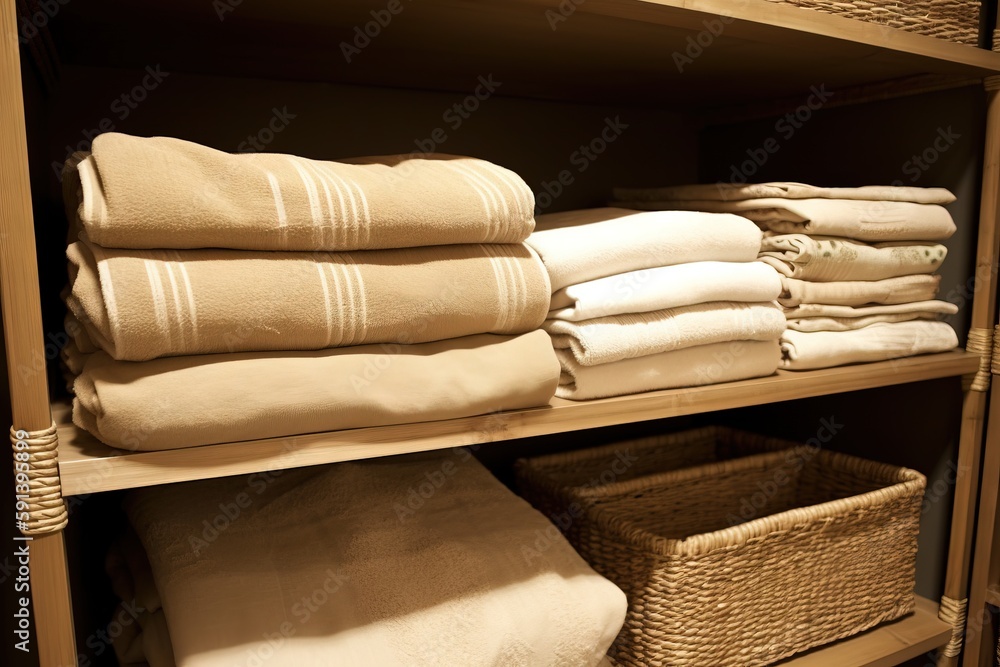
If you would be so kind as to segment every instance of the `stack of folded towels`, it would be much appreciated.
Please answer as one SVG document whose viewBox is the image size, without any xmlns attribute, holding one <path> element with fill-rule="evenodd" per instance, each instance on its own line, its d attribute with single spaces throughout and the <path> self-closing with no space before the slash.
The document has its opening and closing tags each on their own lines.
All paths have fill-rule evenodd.
<svg viewBox="0 0 1000 667">
<path fill-rule="evenodd" d="M 756 260 L 761 249 L 762 232 L 750 220 L 733 214 L 674 211 L 636 213 L 622 208 L 603 208 L 539 216 L 536 230 L 526 242 L 537 251 L 548 271 L 553 292 L 550 311 L 543 327 L 550 335 L 562 369 L 556 396 L 580 400 L 751 378 L 773 374 L 779 363 L 779 339 L 785 329 L 785 316 L 775 301 L 782 288 L 776 271 Z"/>
<path fill-rule="evenodd" d="M 505 487 L 464 450 L 288 471 L 268 478 L 228 478 L 146 488 L 129 493 L 125 502 L 127 515 L 139 538 L 127 537 L 106 561 L 114 590 L 138 618 L 113 645 L 121 663 L 155 667 L 225 667 L 262 664 L 272 667 L 326 667 L 334 665 L 422 666 L 571 665 L 584 667 L 600 664 L 625 620 L 626 600 L 620 589 L 590 569 L 548 520 Z"/>
<path fill-rule="evenodd" d="M 92 153 L 75 155 L 67 164 L 64 177 L 67 206 L 74 227 L 69 248 L 68 329 L 75 339 L 63 355 L 74 374 L 74 422 L 108 444 L 131 449 L 162 449 L 339 429 L 452 418 L 546 404 L 554 393 L 559 370 L 546 335 L 538 330 L 549 307 L 548 275 L 536 254 L 523 242 L 534 228 L 532 192 L 515 173 L 481 160 L 441 156 L 437 159 L 365 158 L 347 163 L 321 162 L 280 154 L 232 155 L 172 138 L 139 138 L 110 132 L 94 139 Z"/>
<path fill-rule="evenodd" d="M 946 189 L 887 186 L 848 188 L 822 188 L 803 184 L 778 182 L 746 185 L 712 184 L 646 189 L 616 189 L 615 196 L 623 207 L 646 210 L 672 209 L 734 213 L 749 218 L 765 230 L 760 259 L 780 273 L 783 286 L 780 302 L 788 319 L 788 329 L 781 339 L 783 369 L 804 370 L 951 350 L 959 344 L 952 326 L 935 319 L 958 312 L 956 305 L 935 299 L 941 278 L 935 273 L 948 252 L 941 243 L 955 232 L 955 224 L 944 205 L 956 199 Z"/>
</svg>

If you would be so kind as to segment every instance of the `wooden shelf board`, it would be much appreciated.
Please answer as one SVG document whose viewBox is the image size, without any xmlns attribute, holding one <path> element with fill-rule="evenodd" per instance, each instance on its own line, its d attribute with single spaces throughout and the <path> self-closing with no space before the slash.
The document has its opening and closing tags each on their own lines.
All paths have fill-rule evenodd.
<svg viewBox="0 0 1000 667">
<path fill-rule="evenodd" d="M 938 618 L 938 604 L 918 596 L 915 613 L 899 620 L 881 625 L 858 635 L 777 663 L 775 667 L 891 667 L 941 647 L 950 639 L 952 628 Z"/>
<path fill-rule="evenodd" d="M 781 371 L 770 377 L 691 388 L 655 392 L 583 402 L 555 399 L 546 407 L 441 421 L 355 429 L 152 452 L 131 452 L 109 448 L 72 424 L 67 404 L 53 405 L 53 417 L 59 425 L 59 451 L 62 492 L 68 496 L 120 489 L 433 450 L 728 409 L 967 374 L 978 369 L 978 356 L 960 351 L 904 359 L 797 373 Z"/>
<path fill-rule="evenodd" d="M 68 3 L 51 22 L 62 61 L 73 64 L 142 68 L 155 63 L 170 71 L 466 92 L 478 86 L 478 76 L 492 74 L 501 84 L 499 95 L 591 102 L 667 103 L 680 108 L 711 108 L 791 96 L 803 104 L 814 85 L 836 90 L 928 75 L 968 79 L 1000 74 L 1000 54 L 879 25 L 762 0 L 589 0 L 583 3 L 562 2 L 577 9 L 564 17 L 554 0 L 402 0 L 400 11 L 365 44 L 356 31 L 373 20 L 371 12 L 387 5 L 366 0 L 244 0 L 240 3 L 211 3 L 204 0 L 153 0 L 141 4 L 117 0 L 94 0 L 81 7 Z M 690 46 L 700 34 L 705 47 Z M 218 15 L 217 8 L 232 5 L 232 10 Z"/>
</svg>

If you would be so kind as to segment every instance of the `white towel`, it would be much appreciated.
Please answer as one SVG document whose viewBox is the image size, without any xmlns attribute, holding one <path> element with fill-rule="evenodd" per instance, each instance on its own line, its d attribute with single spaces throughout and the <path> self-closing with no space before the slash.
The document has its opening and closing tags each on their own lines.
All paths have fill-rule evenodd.
<svg viewBox="0 0 1000 667">
<path fill-rule="evenodd" d="M 549 273 L 553 291 L 595 279 L 641 269 L 701 261 L 747 262 L 755 259 L 760 249 L 761 232 L 751 221 L 733 215 L 667 211 L 638 213 L 622 209 L 602 208 L 538 216 L 535 232 L 525 242 L 537 251 Z"/>
<path fill-rule="evenodd" d="M 785 330 L 786 320 L 780 307 L 772 303 L 759 303 L 714 302 L 646 313 L 612 316 L 579 322 L 570 322 L 562 320 L 547 320 L 543 327 L 551 335 L 554 349 L 569 349 L 579 364 L 590 366 L 707 344 L 736 340 L 777 340 Z"/>
<path fill-rule="evenodd" d="M 563 370 L 556 396 L 572 400 L 587 400 L 665 389 L 699 386 L 772 375 L 778 367 L 780 356 L 778 340 L 765 341 L 730 341 L 705 345 L 593 366 L 580 366 L 568 350 L 556 350 Z"/>
<path fill-rule="evenodd" d="M 920 274 L 870 281 L 811 282 L 782 276 L 782 293 L 778 300 L 782 306 L 793 307 L 803 304 L 819 304 L 853 306 L 861 306 L 867 304 L 896 304 L 933 299 L 938 292 L 941 279 L 940 275 Z"/>
<path fill-rule="evenodd" d="M 958 346 L 958 340 L 953 328 L 944 322 L 922 321 L 909 321 L 896 323 L 879 323 L 858 330 L 841 332 L 810 332 L 786 331 L 781 340 L 782 367 L 791 370 L 807 370 L 863 362 L 881 361 L 927 353 L 945 352 Z"/>
<path fill-rule="evenodd" d="M 792 182 L 772 182 L 757 184 L 720 183 L 700 184 L 653 188 L 614 188 L 614 198 L 621 200 L 651 201 L 686 200 L 708 200 L 727 201 L 763 198 L 805 199 L 816 198 L 909 202 L 928 204 L 949 204 L 957 199 L 951 192 L 943 188 L 925 188 L 902 186 L 822 187 Z"/>
<path fill-rule="evenodd" d="M 774 301 L 779 295 L 782 288 L 779 274 L 771 267 L 759 262 L 696 262 L 686 264 L 638 270 L 569 286 L 553 294 L 548 318 L 578 321 L 613 315 L 644 312 L 717 301 L 752 302 Z"/>
<path fill-rule="evenodd" d="M 618 588 L 591 570 L 546 518 L 508 490 L 463 449 L 423 455 L 284 471 L 268 476 L 235 477 L 152 487 L 130 493 L 126 500 L 126 511 L 146 547 L 161 594 L 177 667 L 228 667 L 259 664 L 269 667 L 394 666 L 400 667 L 529 665 L 597 665 L 623 624 L 627 600 Z M 219 506 L 236 507 L 240 515 L 228 521 Z M 206 533 L 204 520 L 225 527 Z"/>
<path fill-rule="evenodd" d="M 947 255 L 947 249 L 941 244 L 894 243 L 866 244 L 858 241 L 829 237 L 812 237 L 801 234 L 765 235 L 761 249 L 761 259 L 787 277 L 821 282 L 836 281 L 880 280 L 905 275 L 932 273 L 938 269 Z"/>
</svg>

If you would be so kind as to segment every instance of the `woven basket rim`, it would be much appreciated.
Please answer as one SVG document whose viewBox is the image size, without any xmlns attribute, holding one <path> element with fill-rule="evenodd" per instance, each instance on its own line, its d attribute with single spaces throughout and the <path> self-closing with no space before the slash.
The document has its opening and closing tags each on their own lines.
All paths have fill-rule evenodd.
<svg viewBox="0 0 1000 667">
<path fill-rule="evenodd" d="M 843 453 L 820 450 L 814 453 L 821 464 L 850 472 L 865 473 L 868 478 L 885 479 L 886 487 L 801 508 L 795 508 L 757 518 L 731 527 L 680 538 L 667 538 L 635 526 L 631 520 L 619 516 L 613 508 L 590 505 L 586 508 L 593 522 L 600 528 L 646 551 L 662 556 L 687 556 L 702 555 L 721 548 L 737 548 L 756 538 L 760 538 L 774 532 L 791 530 L 805 524 L 811 524 L 859 509 L 880 505 L 897 498 L 924 492 L 926 477 L 916 470 L 871 461 Z M 735 472 L 784 458 L 789 452 L 804 449 L 801 447 L 771 452 L 674 471 L 649 475 L 597 488 L 593 495 L 618 495 L 666 484 L 690 481 L 719 474 Z"/>
</svg>

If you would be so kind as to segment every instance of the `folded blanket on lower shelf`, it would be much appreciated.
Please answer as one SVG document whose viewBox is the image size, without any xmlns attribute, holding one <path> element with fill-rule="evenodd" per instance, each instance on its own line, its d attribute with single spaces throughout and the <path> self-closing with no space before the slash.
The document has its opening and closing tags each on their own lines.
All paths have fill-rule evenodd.
<svg viewBox="0 0 1000 667">
<path fill-rule="evenodd" d="M 463 449 L 448 452 L 278 472 L 262 477 L 237 477 L 146 488 L 126 496 L 126 512 L 146 548 L 162 601 L 176 667 L 227 667 L 260 663 L 275 667 L 328 667 L 332 665 L 376 665 L 383 667 L 534 665 L 598 665 L 624 622 L 627 600 L 617 587 L 591 570 L 546 518 L 508 490 Z M 239 503 L 240 515 L 205 539 L 204 520 L 220 515 L 219 504 Z"/>
<path fill-rule="evenodd" d="M 948 254 L 944 245 L 929 243 L 889 243 L 869 244 L 841 238 L 827 237 L 813 237 L 802 234 L 767 235 L 762 240 L 761 260 L 769 264 L 786 277 L 820 282 L 880 280 L 899 276 L 932 273 L 938 269 Z"/>
<path fill-rule="evenodd" d="M 802 304 L 793 308 L 786 308 L 785 313 L 788 320 L 788 328 L 797 331 L 845 331 L 859 329 L 878 323 L 889 323 L 923 319 L 937 319 L 943 315 L 954 315 L 959 311 L 958 306 L 944 301 L 931 300 L 897 304 L 879 304 L 857 307 L 821 304 Z"/>
<path fill-rule="evenodd" d="M 71 293 L 65 297 L 69 308 L 93 343 L 116 359 L 141 361 L 163 356 L 269 350 L 305 350 L 383 342 L 417 343 L 483 333 L 518 334 L 537 329 L 549 308 L 550 287 L 546 270 L 534 252 L 522 244 L 494 245 L 460 245 L 347 253 L 273 253 L 229 250 L 145 251 L 105 249 L 83 241 L 69 245 Z"/>
<path fill-rule="evenodd" d="M 580 365 L 591 366 L 696 346 L 735 340 L 777 340 L 786 329 L 786 319 L 780 307 L 772 303 L 713 302 L 645 313 L 612 316 L 579 322 L 569 322 L 561 320 L 547 320 L 543 327 L 552 337 L 553 348 L 568 350 Z"/>
<path fill-rule="evenodd" d="M 808 370 L 864 362 L 881 361 L 927 353 L 945 352 L 958 347 L 958 340 L 953 328 L 944 322 L 922 321 L 909 321 L 894 323 L 878 323 L 858 330 L 838 332 L 802 332 L 789 330 L 781 338 L 782 368 L 793 370 Z"/>
<path fill-rule="evenodd" d="M 580 365 L 568 350 L 556 350 L 562 369 L 557 397 L 573 400 L 589 400 L 658 390 L 700 386 L 766 376 L 774 373 L 778 368 L 780 357 L 778 339 L 765 341 L 730 341 L 698 346 L 610 363 L 591 366 Z"/>
<path fill-rule="evenodd" d="M 853 306 L 861 306 L 867 304 L 896 304 L 933 299 L 938 293 L 941 276 L 936 274 L 921 274 L 867 281 L 860 280 L 852 281 L 814 282 L 782 277 L 782 292 L 778 300 L 782 306 L 793 307 L 803 304 L 819 304 Z"/>
<path fill-rule="evenodd" d="M 641 201 L 705 200 L 726 201 L 735 201 L 760 198 L 811 199 L 817 198 L 874 201 L 911 202 L 925 204 L 949 204 L 957 199 L 948 189 L 899 186 L 823 187 L 793 182 L 769 182 L 756 184 L 748 183 L 744 184 L 720 182 L 708 184 L 696 184 L 648 188 L 614 188 L 614 199 Z"/>
<path fill-rule="evenodd" d="M 99 351 L 89 357 L 74 385 L 73 421 L 107 444 L 131 450 L 158 450 L 333 430 L 446 419 L 546 405 L 554 393 L 560 371 L 547 335 L 539 330 L 513 338 L 486 334 L 409 346 L 383 344 L 307 352 L 238 353 L 163 358 L 145 362 L 120 362 Z"/>
<path fill-rule="evenodd" d="M 755 260 L 760 249 L 761 232 L 751 221 L 735 215 L 677 211 L 637 212 L 624 209 L 602 208 L 543 215 L 536 220 L 536 230 L 525 242 L 537 251 L 550 275 L 552 291 L 595 279 L 641 269 L 703 261 L 746 262 Z"/>
</svg>

